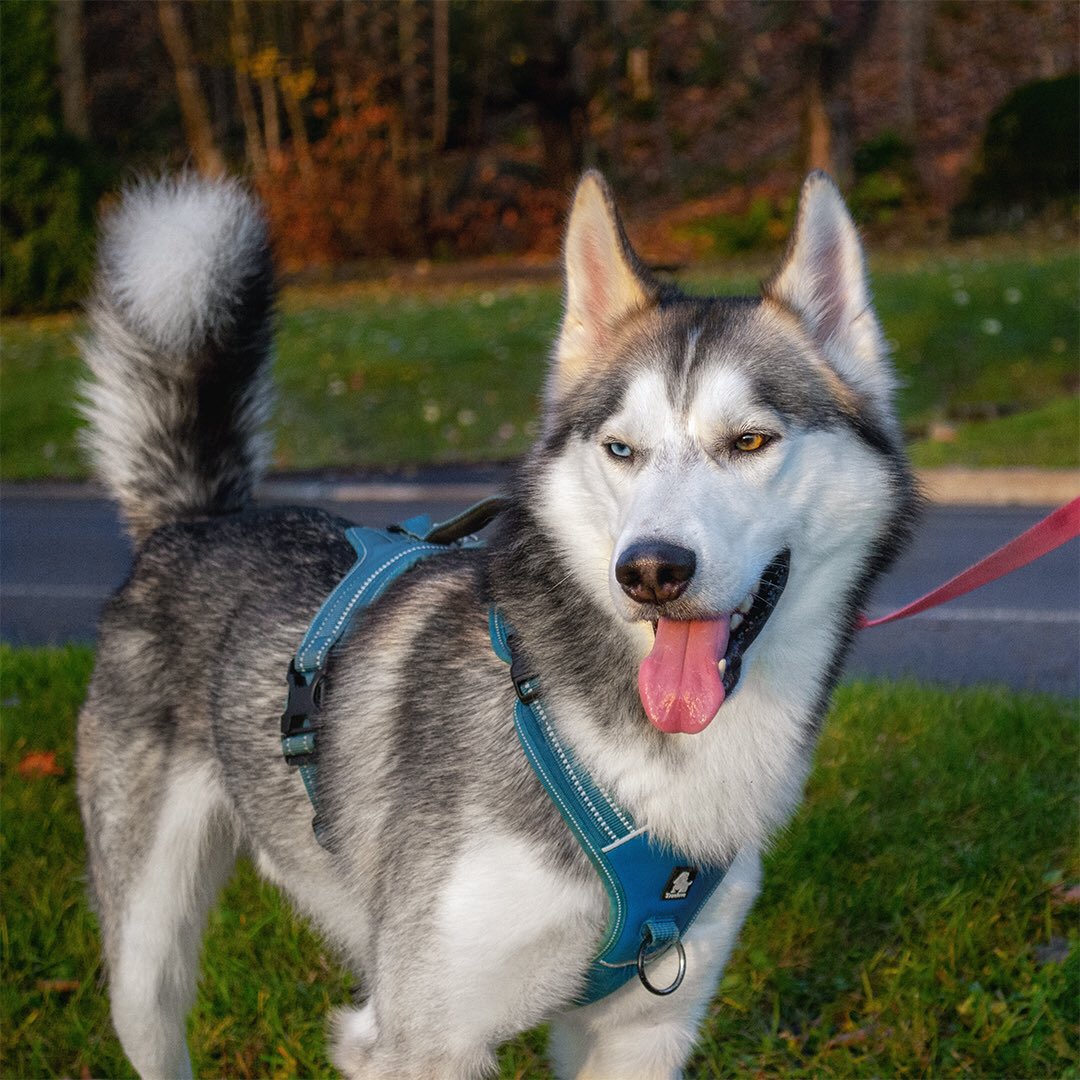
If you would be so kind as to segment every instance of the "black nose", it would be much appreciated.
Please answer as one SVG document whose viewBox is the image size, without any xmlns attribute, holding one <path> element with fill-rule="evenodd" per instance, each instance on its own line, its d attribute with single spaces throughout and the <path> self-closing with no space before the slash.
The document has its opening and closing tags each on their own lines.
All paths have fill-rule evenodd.
<svg viewBox="0 0 1080 1080">
<path fill-rule="evenodd" d="M 696 559 L 694 552 L 680 546 L 660 541 L 646 541 L 630 545 L 620 556 L 615 567 L 615 576 L 625 593 L 636 602 L 662 604 L 675 599 L 685 591 L 695 571 Z"/>
</svg>

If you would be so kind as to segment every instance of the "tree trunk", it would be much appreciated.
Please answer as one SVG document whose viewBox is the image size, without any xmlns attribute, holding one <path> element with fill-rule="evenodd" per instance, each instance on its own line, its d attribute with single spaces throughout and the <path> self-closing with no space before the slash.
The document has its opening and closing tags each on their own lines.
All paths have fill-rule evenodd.
<svg viewBox="0 0 1080 1080">
<path fill-rule="evenodd" d="M 420 88 L 418 67 L 417 30 L 418 17 L 416 0 L 398 0 L 398 36 L 401 94 L 411 158 L 415 161 L 420 123 Z"/>
<path fill-rule="evenodd" d="M 351 120 L 355 111 L 352 75 L 356 57 L 361 54 L 360 42 L 359 21 L 360 5 L 345 0 L 342 7 L 341 20 L 343 51 L 338 52 L 334 65 L 333 78 L 335 94 L 335 101 L 339 114 L 347 120 Z"/>
<path fill-rule="evenodd" d="M 471 146 L 480 146 L 484 144 L 486 104 L 490 79 L 491 66 L 497 34 L 497 24 L 491 10 L 492 0 L 474 0 L 474 11 L 478 12 L 477 17 L 483 29 L 483 34 L 478 67 L 475 78 L 472 98 L 469 106 L 467 139 Z"/>
<path fill-rule="evenodd" d="M 433 19 L 433 97 L 432 148 L 437 154 L 444 149 L 447 141 L 449 112 L 449 0 L 434 0 Z"/>
<path fill-rule="evenodd" d="M 831 174 L 835 171 L 832 156 L 832 134 L 831 123 L 825 101 L 825 94 L 819 69 L 812 73 L 808 83 L 805 117 L 807 148 L 806 171 L 822 170 Z"/>
<path fill-rule="evenodd" d="M 812 6 L 806 5 L 815 24 L 806 53 L 806 94 L 804 110 L 804 124 L 806 139 L 806 164 L 809 169 L 826 169 L 841 187 L 850 186 L 853 175 L 854 133 L 853 128 L 850 77 L 855 58 L 870 36 L 879 10 L 879 0 L 859 0 L 855 3 L 829 0 L 815 0 Z"/>
<path fill-rule="evenodd" d="M 415 0 L 397 0 L 399 64 L 404 134 L 404 184 L 407 226 L 414 235 L 419 226 L 424 202 L 425 182 L 421 158 L 421 96 L 419 62 L 418 21 L 418 6 Z"/>
<path fill-rule="evenodd" d="M 293 149 L 302 178 L 309 187 L 314 185 L 315 171 L 305 124 L 299 98 L 293 84 L 294 75 L 286 75 L 281 79 L 282 96 L 291 132 Z"/>
<path fill-rule="evenodd" d="M 607 71 L 608 114 L 611 126 L 609 137 L 609 144 L 611 148 L 612 168 L 610 172 L 610 179 L 617 181 L 621 164 L 625 158 L 621 111 L 621 93 L 623 74 L 623 59 L 629 50 L 625 31 L 628 8 L 626 3 L 619 0 L 610 0 L 607 6 L 611 47 L 611 59 Z"/>
<path fill-rule="evenodd" d="M 182 118 L 188 144 L 199 171 L 208 176 L 223 175 L 226 170 L 224 160 L 215 143 L 206 99 L 199 82 L 189 38 L 184 27 L 180 7 L 176 0 L 158 0 L 158 13 L 164 41 L 173 65 Z"/>
<path fill-rule="evenodd" d="M 892 11 L 899 21 L 900 53 L 900 81 L 898 91 L 898 128 L 905 138 L 913 142 L 917 133 L 918 107 L 918 84 L 925 46 L 925 9 L 921 3 L 898 3 L 893 6 Z"/>
<path fill-rule="evenodd" d="M 655 118 L 652 123 L 653 139 L 657 154 L 656 169 L 658 174 L 655 178 L 649 177 L 650 182 L 661 188 L 667 187 L 675 171 L 671 126 L 668 122 L 666 111 L 667 87 L 665 80 L 656 79 L 654 88 L 650 90 L 653 96 L 653 106 L 655 113 Z M 656 69 L 662 71 L 668 66 L 663 39 L 657 41 Z"/>
<path fill-rule="evenodd" d="M 250 79 L 250 22 L 245 0 L 233 0 L 233 18 L 230 37 L 232 50 L 232 60 L 235 73 L 238 101 L 245 133 L 245 140 L 248 160 L 257 176 L 264 174 L 267 167 L 266 153 L 262 141 L 255 102 Z"/>
<path fill-rule="evenodd" d="M 554 0 L 553 4 L 523 4 L 525 30 L 530 39 L 527 73 L 531 90 L 531 102 L 535 110 L 544 151 L 545 180 L 550 187 L 569 190 L 579 174 L 585 160 L 588 129 L 583 69 L 584 65 L 583 47 L 578 40 L 584 27 L 583 8 L 574 0 Z"/>
<path fill-rule="evenodd" d="M 280 168 L 282 163 L 280 124 L 278 112 L 277 96 L 274 75 L 261 75 L 259 82 L 263 116 L 263 127 L 268 160 L 272 168 Z"/>
<path fill-rule="evenodd" d="M 85 141 L 90 138 L 90 127 L 82 35 L 83 0 L 60 0 L 56 8 L 56 37 L 63 124 L 66 131 Z"/>
</svg>

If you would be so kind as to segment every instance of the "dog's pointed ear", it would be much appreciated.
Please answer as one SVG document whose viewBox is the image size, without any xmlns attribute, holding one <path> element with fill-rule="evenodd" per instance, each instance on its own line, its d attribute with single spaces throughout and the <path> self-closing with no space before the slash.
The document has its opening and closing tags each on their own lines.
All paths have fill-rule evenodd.
<svg viewBox="0 0 1080 1080">
<path fill-rule="evenodd" d="M 555 364 L 548 393 L 557 398 L 608 351 L 619 323 L 632 312 L 646 307 L 655 301 L 658 291 L 657 285 L 631 248 L 607 184 L 600 172 L 590 170 L 584 174 L 575 193 L 564 244 L 565 311 L 554 353 Z"/>
<path fill-rule="evenodd" d="M 783 263 L 763 288 L 764 295 L 795 314 L 832 368 L 854 389 L 880 399 L 889 399 L 893 383 L 884 339 L 872 305 L 862 247 L 855 227 L 837 187 L 824 172 L 810 173 L 801 192 L 795 228 Z"/>
</svg>

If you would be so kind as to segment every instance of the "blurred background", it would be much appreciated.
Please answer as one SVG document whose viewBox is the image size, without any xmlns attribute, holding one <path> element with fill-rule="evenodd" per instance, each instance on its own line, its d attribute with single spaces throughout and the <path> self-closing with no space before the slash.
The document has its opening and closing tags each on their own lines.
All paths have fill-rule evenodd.
<svg viewBox="0 0 1080 1080">
<path fill-rule="evenodd" d="M 568 199 L 582 166 L 606 171 L 644 259 L 691 291 L 754 292 L 782 250 L 805 171 L 825 167 L 837 178 L 866 238 L 875 299 L 900 377 L 898 409 L 924 484 L 944 502 L 928 511 L 920 540 L 874 598 L 876 615 L 920 594 L 1016 534 L 1080 489 L 1079 13 L 1075 0 L 727 2 L 723 0 L 0 0 L 0 451 L 3 619 L 0 623 L 0 755 L 4 904 L 0 914 L 0 1072 L 5 1076 L 133 1076 L 110 1027 L 95 924 L 87 907 L 74 778 L 74 720 L 91 669 L 97 611 L 131 564 L 114 508 L 91 486 L 78 445 L 79 303 L 90 285 L 96 220 L 133 178 L 187 168 L 246 177 L 266 202 L 283 281 L 277 336 L 274 476 L 261 497 L 317 503 L 376 525 L 438 505 L 438 518 L 491 490 L 533 439 L 546 357 L 560 315 L 559 240 Z M 850 668 L 862 677 L 908 673 L 921 680 L 843 686 L 821 741 L 805 807 L 769 855 L 765 889 L 714 1001 L 687 1076 L 1077 1076 L 1080 958 L 1076 780 L 1078 597 L 1076 551 L 1066 549 L 954 606 L 864 636 Z M 281 898 L 244 863 L 211 919 L 191 1037 L 197 1076 L 329 1076 L 322 1018 L 349 998 L 354 981 Z M 500 1050 L 502 1080 L 547 1080 L 541 1030 Z"/>
<path fill-rule="evenodd" d="M 1080 184 L 1080 21 L 1071 0 L 877 2 L 873 0 L 670 0 L 24 0 L 0 4 L 3 180 L 0 210 L 0 297 L 5 319 L 0 477 L 85 476 L 75 440 L 76 305 L 89 287 L 96 217 L 133 177 L 183 168 L 247 177 L 266 202 L 285 290 L 281 321 L 276 466 L 290 471 L 513 459 L 530 442 L 545 354 L 558 316 L 558 249 L 567 200 L 583 166 L 606 171 L 642 256 L 692 288 L 752 292 L 787 238 L 801 179 L 810 168 L 825 168 L 838 180 L 867 239 L 878 303 L 902 380 L 901 411 L 918 465 L 1080 466 L 1077 343 L 1077 197 Z"/>
<path fill-rule="evenodd" d="M 860 0 L 654 2 L 650 0 L 305 0 L 186 2 L 179 0 L 27 0 L 2 5 L 4 310 L 38 309 L 76 300 L 85 284 L 94 213 L 104 195 L 135 172 L 189 164 L 206 173 L 235 172 L 251 177 L 269 206 L 280 263 L 289 270 L 389 258 L 444 260 L 497 254 L 554 255 L 566 197 L 583 166 L 600 166 L 645 228 L 637 240 L 655 260 L 671 262 L 769 247 L 785 237 L 799 180 L 809 168 L 826 168 L 839 181 L 864 227 L 895 242 L 1012 228 L 1057 206 L 1071 228 L 1078 185 L 1078 22 L 1073 2 L 879 2 Z"/>
</svg>

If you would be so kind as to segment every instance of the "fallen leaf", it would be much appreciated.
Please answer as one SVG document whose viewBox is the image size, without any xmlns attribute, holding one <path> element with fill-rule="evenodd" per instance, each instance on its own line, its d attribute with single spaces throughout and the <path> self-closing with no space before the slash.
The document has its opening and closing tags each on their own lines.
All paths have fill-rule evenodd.
<svg viewBox="0 0 1080 1080">
<path fill-rule="evenodd" d="M 847 1032 L 840 1033 L 830 1039 L 825 1046 L 825 1050 L 845 1045 L 860 1045 L 868 1041 L 871 1037 L 876 1036 L 880 1039 L 889 1039 L 892 1035 L 894 1030 L 890 1027 L 878 1028 L 874 1023 L 870 1025 Z"/>
<path fill-rule="evenodd" d="M 1052 901 L 1056 906 L 1073 905 L 1080 904 L 1080 884 L 1075 884 L 1070 887 L 1066 887 L 1064 883 L 1058 883 L 1052 887 L 1051 892 Z"/>
<path fill-rule="evenodd" d="M 46 751 L 44 752 L 30 752 L 21 759 L 17 768 L 19 774 L 24 777 L 64 776 L 64 769 L 57 764 L 55 752 Z"/>
<path fill-rule="evenodd" d="M 826 1050 L 837 1046 L 859 1044 L 866 1042 L 871 1033 L 871 1029 L 868 1027 L 838 1034 L 829 1039 L 826 1045 Z"/>
</svg>

